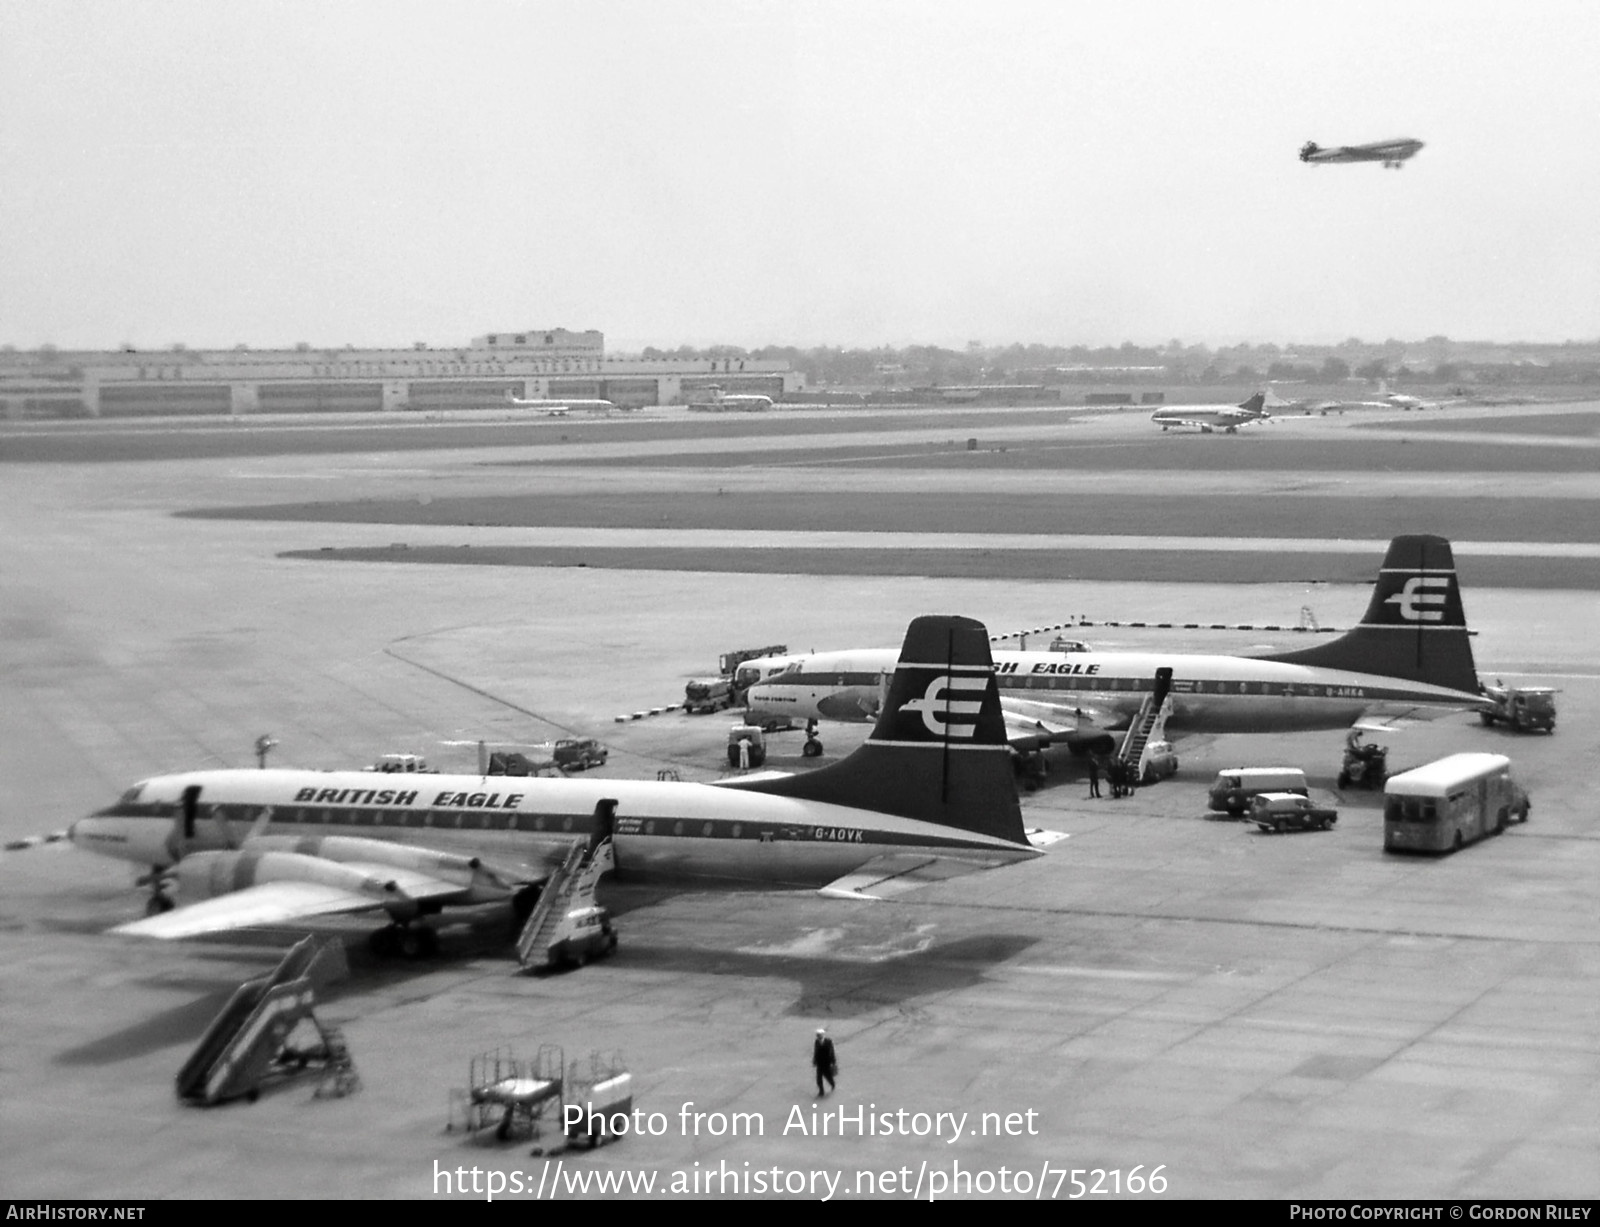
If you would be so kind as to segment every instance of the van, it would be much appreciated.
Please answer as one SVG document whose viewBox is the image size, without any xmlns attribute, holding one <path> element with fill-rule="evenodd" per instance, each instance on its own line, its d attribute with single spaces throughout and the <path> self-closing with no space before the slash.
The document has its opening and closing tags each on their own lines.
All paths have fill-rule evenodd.
<svg viewBox="0 0 1600 1227">
<path fill-rule="evenodd" d="M 1249 808 L 1252 797 L 1265 792 L 1295 793 L 1304 796 L 1309 794 L 1304 771 L 1298 768 L 1272 767 L 1268 768 L 1232 768 L 1221 771 L 1209 789 L 1209 808 L 1214 811 L 1223 811 L 1236 816 L 1241 815 Z"/>
</svg>

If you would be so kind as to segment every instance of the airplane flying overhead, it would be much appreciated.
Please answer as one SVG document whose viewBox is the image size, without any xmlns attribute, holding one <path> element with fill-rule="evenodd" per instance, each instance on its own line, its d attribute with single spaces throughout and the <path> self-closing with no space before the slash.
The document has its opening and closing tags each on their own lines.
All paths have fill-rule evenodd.
<svg viewBox="0 0 1600 1227">
<path fill-rule="evenodd" d="M 1391 140 L 1353 146 L 1341 146 L 1324 149 L 1310 140 L 1300 149 L 1299 156 L 1301 161 L 1314 164 L 1324 164 L 1358 162 L 1381 162 L 1385 168 L 1401 168 L 1403 162 L 1412 157 L 1424 146 L 1424 142 L 1409 138 Z"/>
<path fill-rule="evenodd" d="M 1195 405 L 1166 407 L 1153 414 L 1151 420 L 1165 431 L 1172 427 L 1198 427 L 1202 433 L 1212 433 L 1219 428 L 1229 434 L 1235 433 L 1240 425 L 1269 419 L 1271 415 L 1266 405 L 1267 393 L 1258 392 L 1236 406 L 1222 405 Z"/>
<path fill-rule="evenodd" d="M 1256 657 L 1150 652 L 1146 653 L 995 651 L 996 677 L 1012 745 L 1019 750 L 1063 742 L 1079 753 L 1109 750 L 1112 731 L 1125 730 L 1161 682 L 1173 702 L 1166 726 L 1173 736 L 1197 733 L 1258 733 L 1358 727 L 1378 729 L 1483 706 L 1449 542 L 1437 536 L 1401 536 L 1391 542 L 1362 623 L 1340 638 L 1308 648 Z M 893 667 L 893 651 L 866 649 L 811 655 L 771 669 L 762 661 L 744 662 L 753 682 L 746 697 L 752 718 L 863 721 L 874 715 L 885 671 Z"/>
<path fill-rule="evenodd" d="M 154 777 L 134 785 L 114 804 L 72 824 L 69 838 L 80 848 L 149 867 L 155 889 L 147 918 L 117 927 L 120 933 L 169 938 L 367 910 L 386 911 L 392 923 L 385 944 L 416 948 L 415 923 L 447 906 L 507 900 L 532 904 L 528 891 L 548 879 L 579 842 L 598 848 L 607 838 L 618 877 L 817 887 L 832 895 L 876 899 L 936 879 L 1037 856 L 1021 821 L 986 630 L 970 618 L 922 617 L 909 628 L 877 726 L 859 750 L 837 763 L 800 775 L 764 774 L 703 783 L 259 769 L 210 770 Z M 164 891 L 175 883 L 182 903 L 174 909 Z"/>
</svg>

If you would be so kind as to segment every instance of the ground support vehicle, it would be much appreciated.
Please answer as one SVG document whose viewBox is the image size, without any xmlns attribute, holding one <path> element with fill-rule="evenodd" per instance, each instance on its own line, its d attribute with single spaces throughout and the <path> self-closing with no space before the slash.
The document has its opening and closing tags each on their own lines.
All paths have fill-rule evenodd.
<svg viewBox="0 0 1600 1227">
<path fill-rule="evenodd" d="M 1149 744 L 1146 748 L 1143 773 L 1138 783 L 1142 785 L 1154 783 L 1169 778 L 1178 771 L 1179 761 L 1169 742 L 1157 741 Z"/>
<path fill-rule="evenodd" d="M 566 772 L 583 770 L 602 765 L 608 760 L 608 749 L 593 738 L 570 738 L 556 741 L 553 753 L 553 759 L 557 767 Z"/>
<path fill-rule="evenodd" d="M 731 728 L 728 735 L 727 756 L 729 767 L 733 769 L 757 768 L 765 763 L 767 753 L 764 733 L 761 728 L 751 725 L 738 725 Z"/>
<path fill-rule="evenodd" d="M 1265 792 L 1289 792 L 1307 795 L 1308 789 L 1303 771 L 1298 768 L 1273 767 L 1269 768 L 1232 768 L 1221 771 L 1211 786 L 1208 795 L 1210 808 L 1215 811 L 1224 811 L 1236 817 L 1247 813 L 1253 796 Z"/>
<path fill-rule="evenodd" d="M 1355 744 L 1347 746 L 1338 777 L 1338 788 L 1342 790 L 1353 787 L 1375 790 L 1382 787 L 1387 777 L 1387 758 L 1388 748 L 1384 746 Z"/>
<path fill-rule="evenodd" d="M 690 714 L 711 713 L 736 706 L 737 696 L 732 677 L 695 678 L 686 684 L 683 711 Z"/>
<path fill-rule="evenodd" d="M 1556 712 L 1554 698 L 1557 690 L 1545 687 L 1523 687 L 1507 685 L 1497 680 L 1495 684 L 1481 687 L 1489 706 L 1479 711 L 1480 720 L 1486 727 L 1503 722 L 1519 732 L 1554 732 Z"/>
<path fill-rule="evenodd" d="M 1526 822 L 1531 805 L 1528 795 L 1512 778 L 1507 756 L 1482 753 L 1460 753 L 1390 777 L 1385 786 L 1384 851 L 1450 851 L 1487 836 L 1500 833 L 1511 821 Z"/>
<path fill-rule="evenodd" d="M 582 966 L 590 960 L 610 954 L 617 948 L 618 938 L 608 909 L 592 905 L 573 909 L 567 912 L 557 940 L 548 947 L 547 966 Z"/>
<path fill-rule="evenodd" d="M 1337 811 L 1330 807 L 1317 806 L 1306 796 L 1297 793 L 1277 792 L 1265 792 L 1251 798 L 1249 817 L 1262 831 L 1284 833 L 1290 830 L 1331 830 L 1337 819 Z"/>
</svg>

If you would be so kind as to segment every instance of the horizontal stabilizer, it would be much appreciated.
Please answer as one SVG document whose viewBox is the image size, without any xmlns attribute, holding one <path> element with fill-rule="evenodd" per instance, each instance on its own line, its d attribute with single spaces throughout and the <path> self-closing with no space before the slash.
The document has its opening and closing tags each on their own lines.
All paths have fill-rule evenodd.
<svg viewBox="0 0 1600 1227">
<path fill-rule="evenodd" d="M 900 895 L 932 883 L 992 868 L 997 862 L 983 860 L 913 854 L 888 854 L 876 858 L 818 890 L 818 894 L 832 898 L 880 901 Z"/>
</svg>

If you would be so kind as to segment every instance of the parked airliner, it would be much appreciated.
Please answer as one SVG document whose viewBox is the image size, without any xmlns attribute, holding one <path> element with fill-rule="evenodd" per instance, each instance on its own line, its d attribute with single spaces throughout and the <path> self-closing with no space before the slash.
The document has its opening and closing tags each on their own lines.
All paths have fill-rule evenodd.
<svg viewBox="0 0 1600 1227">
<path fill-rule="evenodd" d="M 134 785 L 113 805 L 75 823 L 68 833 L 75 846 L 149 868 L 154 890 L 148 917 L 118 927 L 125 934 L 170 938 L 264 924 L 296 923 L 320 915 L 382 909 L 392 921 L 385 945 L 416 949 L 409 926 L 446 906 L 510 900 L 526 902 L 577 842 L 610 839 L 617 876 L 818 888 L 837 897 L 877 898 L 937 877 L 998 866 L 1038 855 L 1021 821 L 986 629 L 968 618 L 921 617 L 910 625 L 876 729 L 858 751 L 837 763 L 802 775 L 751 775 L 710 784 L 591 778 L 561 779 L 261 769 L 208 770 L 155 777 Z M 182 904 L 174 909 L 166 891 L 175 887 Z"/>
<path fill-rule="evenodd" d="M 1169 670 L 1173 707 L 1166 726 L 1170 733 L 1263 733 L 1352 727 L 1391 728 L 1396 724 L 1483 706 L 1450 545 L 1437 536 L 1401 536 L 1391 542 L 1362 623 L 1338 639 L 1307 648 L 1256 657 L 1169 653 L 996 651 L 994 657 L 1002 705 L 1015 745 L 1044 736 L 1082 751 L 1109 750 L 1112 731 L 1125 729 L 1155 686 L 1158 671 Z M 752 719 L 862 721 L 873 718 L 894 651 L 860 649 L 740 665 L 753 679 L 746 699 Z"/>
</svg>

